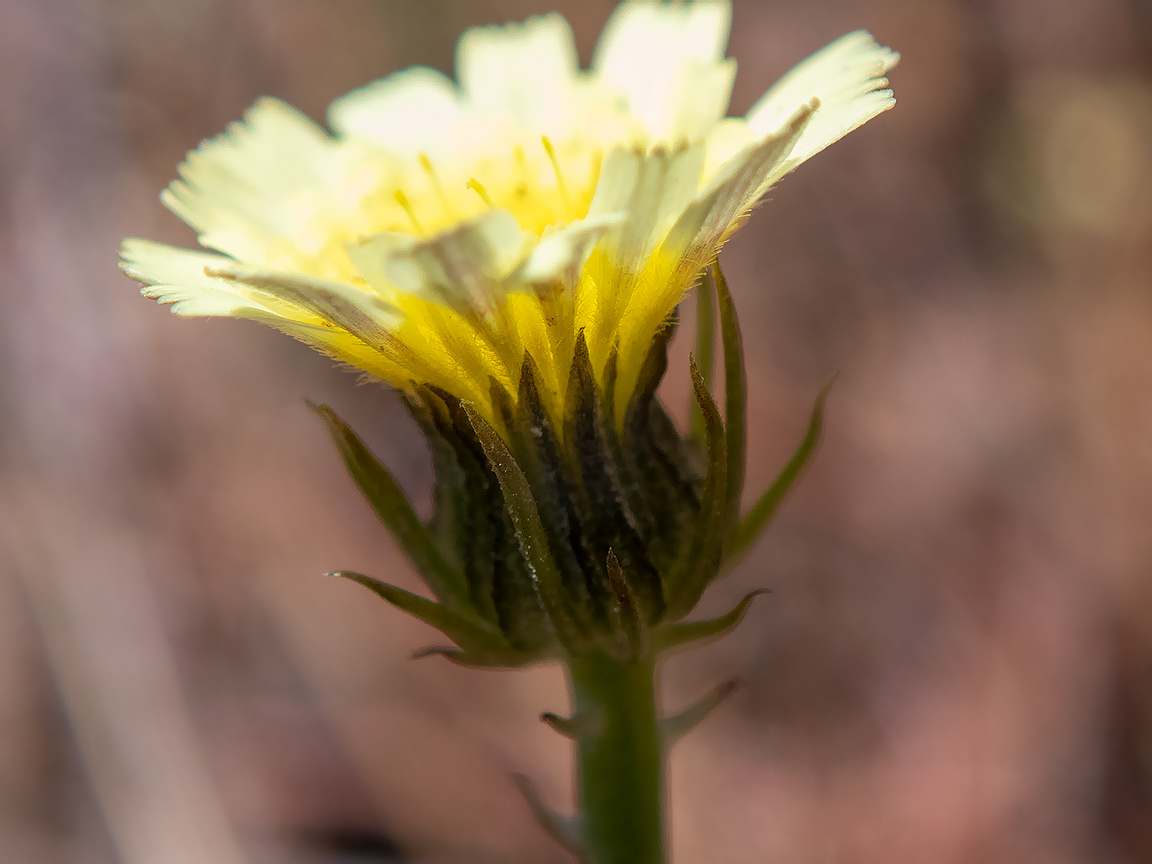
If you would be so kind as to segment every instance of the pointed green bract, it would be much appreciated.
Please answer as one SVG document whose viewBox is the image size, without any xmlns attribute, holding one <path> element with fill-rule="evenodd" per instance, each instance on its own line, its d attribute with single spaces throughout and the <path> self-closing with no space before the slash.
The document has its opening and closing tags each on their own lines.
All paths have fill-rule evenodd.
<svg viewBox="0 0 1152 864">
<path fill-rule="evenodd" d="M 607 619 L 613 602 L 606 565 L 606 555 L 616 541 L 621 523 L 627 519 L 621 511 L 622 503 L 610 476 L 609 457 L 604 439 L 600 396 L 584 334 L 582 330 L 577 337 L 566 390 L 567 407 L 563 421 L 564 455 L 574 482 L 571 491 L 584 549 L 592 556 L 585 566 L 587 588 L 594 606 L 593 615 L 612 629 Z"/>
<path fill-rule="evenodd" d="M 711 270 L 717 294 L 724 365 L 725 400 L 725 427 L 727 450 L 727 499 L 725 520 L 726 530 L 725 544 L 729 545 L 734 541 L 739 522 L 739 512 L 745 477 L 747 436 L 746 427 L 746 411 L 747 387 L 743 344 L 735 305 L 717 258 L 712 264 Z"/>
<path fill-rule="evenodd" d="M 695 291 L 696 303 L 696 338 L 695 355 L 702 376 L 707 384 L 711 385 L 713 373 L 714 336 L 715 326 L 714 300 L 715 288 L 711 271 L 705 270 Z M 700 448 L 705 447 L 705 427 L 704 418 L 695 399 L 691 399 L 689 406 L 689 434 L 692 441 Z M 725 354 L 726 369 L 727 371 L 727 354 Z"/>
<path fill-rule="evenodd" d="M 375 457 L 362 441 L 332 409 L 324 404 L 312 406 L 325 423 L 350 474 L 363 494 L 403 551 L 422 575 L 438 599 L 458 610 L 467 608 L 468 587 L 463 572 L 450 564 L 440 552 L 436 540 L 421 521 L 392 475 Z"/>
<path fill-rule="evenodd" d="M 437 548 L 450 566 L 468 577 L 461 551 L 465 547 L 466 525 L 470 509 L 467 494 L 467 482 L 455 448 L 438 432 L 426 400 L 406 396 L 405 401 L 410 413 L 422 430 L 431 452 L 434 472 L 433 501 L 433 514 L 426 524 Z"/>
<path fill-rule="evenodd" d="M 667 583 L 667 575 L 677 566 L 682 539 L 691 529 L 693 518 L 700 505 L 697 473 L 692 468 L 685 444 L 656 397 L 656 390 L 667 369 L 668 344 L 675 330 L 676 320 L 670 320 L 654 342 L 644 363 L 636 391 L 624 413 L 625 419 L 614 445 L 620 454 L 620 481 L 646 546 L 647 556 Z"/>
<path fill-rule="evenodd" d="M 537 663 L 550 658 L 533 652 L 521 652 L 510 649 L 502 651 L 483 651 L 474 649 L 469 651 L 459 650 L 443 646 L 431 646 L 413 652 L 412 659 L 421 659 L 434 656 L 443 658 L 456 665 L 474 669 L 496 669 L 519 668 Z"/>
<path fill-rule="evenodd" d="M 392 605 L 430 625 L 449 637 L 466 652 L 473 649 L 479 652 L 508 653 L 509 646 L 498 630 L 452 610 L 441 604 L 401 588 L 365 575 L 348 571 L 339 571 L 331 574 L 357 583 L 367 588 Z"/>
<path fill-rule="evenodd" d="M 565 454 L 570 462 L 574 479 L 573 490 L 583 534 L 594 557 L 589 568 L 589 589 L 601 615 L 619 603 L 606 568 L 609 556 L 614 555 L 628 575 L 629 589 L 642 610 L 644 620 L 658 620 L 664 609 L 663 593 L 658 572 L 649 559 L 638 519 L 629 505 L 629 496 L 623 485 L 623 476 L 629 473 L 617 459 L 610 429 L 610 418 L 603 409 L 602 390 L 598 387 L 585 340 L 582 332 L 577 340 L 569 379 L 567 396 L 568 408 L 564 421 Z"/>
<path fill-rule="evenodd" d="M 560 575 L 547 542 L 547 536 L 539 516 L 529 483 L 498 434 L 470 405 L 464 404 L 463 408 L 499 482 L 508 513 L 511 518 L 521 550 L 530 568 L 532 581 L 562 645 L 572 647 L 579 644 L 579 635 L 562 600 Z"/>
<path fill-rule="evenodd" d="M 693 527 L 687 536 L 676 566 L 668 575 L 666 583 L 668 617 L 674 620 L 686 614 L 695 606 L 707 585 L 718 572 L 722 548 L 726 507 L 726 477 L 727 463 L 724 427 L 718 410 L 693 358 L 689 363 L 694 391 L 705 422 L 708 467 L 700 507 Z"/>
<path fill-rule="evenodd" d="M 575 727 L 575 718 L 569 717 L 563 717 L 552 712 L 545 712 L 540 715 L 541 721 L 559 734 L 574 740 L 578 737 L 578 733 Z"/>
<path fill-rule="evenodd" d="M 611 612 L 616 627 L 616 631 L 622 638 L 618 648 L 621 658 L 627 660 L 635 660 L 646 655 L 648 647 L 647 619 L 628 577 L 624 572 L 613 550 L 610 549 L 607 556 L 607 572 L 612 593 L 613 603 Z"/>
<path fill-rule="evenodd" d="M 574 493 L 577 483 L 574 471 L 564 456 L 562 443 L 539 390 L 536 365 L 526 352 L 521 371 L 515 414 L 508 425 L 508 441 L 511 454 L 527 479 L 558 570 L 565 599 L 576 627 L 583 631 L 591 631 L 593 614 L 588 575 L 594 566 L 595 556 L 582 525 L 580 509 Z"/>
<path fill-rule="evenodd" d="M 511 533 L 498 483 L 490 470 L 482 447 L 476 438 L 460 400 L 450 394 L 432 387 L 425 387 L 419 392 L 429 410 L 436 432 L 453 450 L 462 482 L 462 501 L 456 515 L 459 520 L 455 530 L 471 603 L 487 621 L 499 622 L 499 614 L 495 601 L 496 572 L 507 548 L 503 534 Z"/>
<path fill-rule="evenodd" d="M 814 405 L 805 435 L 788 463 L 740 523 L 726 556 L 730 561 L 734 561 L 747 551 L 776 512 L 781 502 L 809 460 L 819 441 L 823 426 L 825 403 L 835 379 L 835 375 L 821 390 Z"/>
<path fill-rule="evenodd" d="M 491 597 L 500 626 L 512 644 L 519 648 L 543 647 L 554 642 L 553 629 L 531 577 L 530 563 L 525 560 L 512 517 L 507 508 L 500 483 L 486 455 L 484 469 L 489 479 L 488 484 L 493 495 L 488 510 L 490 519 L 497 527 L 498 555 L 493 572 Z M 492 402 L 506 441 L 512 441 L 519 428 L 510 397 L 496 381 L 491 381 Z M 513 454 L 513 460 L 522 467 L 534 464 L 537 449 L 530 446 Z M 543 492 L 538 476 L 528 480 L 534 496 Z"/>
<path fill-rule="evenodd" d="M 746 595 L 739 604 L 726 614 L 713 619 L 666 624 L 654 631 L 652 637 L 653 651 L 658 654 L 687 644 L 717 639 L 729 633 L 740 623 L 752 602 L 757 596 L 770 592 L 766 589 L 759 589 Z"/>
</svg>

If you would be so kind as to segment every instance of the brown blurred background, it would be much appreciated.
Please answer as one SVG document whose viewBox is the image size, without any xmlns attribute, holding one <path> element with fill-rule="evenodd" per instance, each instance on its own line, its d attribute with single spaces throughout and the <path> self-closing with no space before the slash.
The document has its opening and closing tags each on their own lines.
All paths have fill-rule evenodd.
<svg viewBox="0 0 1152 864">
<path fill-rule="evenodd" d="M 751 587 L 771 586 L 733 638 L 665 664 L 664 695 L 671 709 L 732 675 L 747 685 L 675 751 L 670 786 L 677 863 L 1152 862 L 1152 12 L 1146 0 L 736 0 L 731 53 L 740 63 L 732 113 L 743 113 L 781 71 L 838 35 L 864 26 L 904 54 L 892 77 L 900 104 L 786 179 L 724 254 L 749 337 L 751 489 L 762 488 L 799 438 L 815 391 L 838 368 L 823 449 L 753 558 L 705 598 L 702 612 L 718 612 Z M 193 234 L 156 201 L 185 151 L 221 129 L 262 93 L 283 97 L 317 118 L 341 92 L 416 62 L 449 70 L 460 30 L 559 7 L 571 20 L 584 62 L 613 3 L 593 0 L 2 0 L 0 17 L 0 862 L 43 864 L 318 864 L 322 862 L 563 862 L 508 780 L 526 771 L 554 807 L 570 807 L 568 748 L 535 718 L 566 703 L 558 670 L 477 672 L 407 656 L 437 636 L 325 571 L 346 566 L 417 588 L 417 581 L 346 479 L 305 398 L 330 403 L 361 431 L 421 503 L 431 477 L 426 450 L 395 398 L 276 333 L 239 321 L 182 321 L 143 299 L 115 266 L 119 239 L 134 234 L 190 245 Z M 686 348 L 681 344 L 666 395 L 683 406 Z"/>
</svg>

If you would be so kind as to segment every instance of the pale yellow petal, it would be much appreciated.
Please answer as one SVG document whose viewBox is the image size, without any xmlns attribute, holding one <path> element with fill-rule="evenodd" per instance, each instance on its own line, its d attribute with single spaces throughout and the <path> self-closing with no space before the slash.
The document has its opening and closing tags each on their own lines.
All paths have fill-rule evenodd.
<svg viewBox="0 0 1152 864">
<path fill-rule="evenodd" d="M 783 127 L 754 144 L 747 146 L 724 166 L 710 184 L 686 209 L 669 232 L 661 251 L 663 257 L 680 262 L 676 269 L 692 278 L 718 250 L 720 245 L 762 193 L 768 179 L 777 175 L 781 165 L 786 163 L 798 141 L 802 140 L 815 114 L 814 102 L 800 107 Z"/>
<path fill-rule="evenodd" d="M 554 13 L 507 25 L 472 28 L 464 33 L 458 44 L 456 64 L 458 78 L 465 93 L 478 114 L 513 127 L 554 136 L 564 136 L 573 120 L 572 101 L 578 61 L 573 34 L 564 16 Z"/>
<path fill-rule="evenodd" d="M 733 158 L 705 190 L 681 214 L 658 249 L 646 258 L 644 268 L 635 280 L 636 289 L 623 296 L 628 300 L 618 313 L 619 366 L 617 404 L 626 403 L 652 339 L 695 280 L 703 267 L 715 256 L 724 240 L 755 200 L 763 181 L 786 157 L 811 115 L 811 108 L 805 108 L 779 133 L 746 148 Z"/>
<path fill-rule="evenodd" d="M 272 264 L 277 249 L 287 242 L 308 251 L 321 249 L 327 238 L 317 228 L 317 214 L 342 205 L 341 193 L 346 190 L 347 166 L 328 135 L 305 116 L 280 101 L 264 97 L 247 112 L 243 122 L 232 124 L 225 133 L 202 143 L 179 168 L 181 179 L 173 182 L 162 195 L 163 203 L 198 232 L 202 244 L 241 259 Z"/>
<path fill-rule="evenodd" d="M 710 130 L 706 138 L 706 152 L 702 180 L 702 184 L 707 185 L 715 178 L 722 167 L 748 145 L 753 144 L 764 136 L 754 133 L 743 118 L 728 117 L 721 120 Z"/>
<path fill-rule="evenodd" d="M 145 284 L 142 294 L 163 303 L 172 305 L 173 313 L 183 316 L 227 316 L 259 321 L 303 341 L 342 361 L 403 387 L 411 375 L 376 345 L 370 345 L 346 329 L 336 327 L 301 304 L 293 303 L 297 298 L 269 291 L 270 283 L 251 283 L 209 274 L 233 271 L 238 266 L 234 260 L 221 256 L 180 249 L 144 240 L 128 239 L 121 246 L 121 266 L 129 275 Z M 278 279 L 300 279 L 279 274 Z"/>
<path fill-rule="evenodd" d="M 224 266 L 208 269 L 207 274 L 231 283 L 268 294 L 283 303 L 307 313 L 348 332 L 367 344 L 386 350 L 399 319 L 398 310 L 382 300 L 375 293 L 351 284 L 294 273 L 277 272 L 233 263 Z"/>
<path fill-rule="evenodd" d="M 506 210 L 493 209 L 450 230 L 429 238 L 422 238 L 391 232 L 374 235 L 348 247 L 347 254 L 362 277 L 385 296 L 398 292 L 438 302 L 463 314 L 485 314 L 491 310 L 502 294 L 504 282 L 523 261 L 527 248 L 527 240 L 515 217 Z"/>
<path fill-rule="evenodd" d="M 684 140 L 695 141 L 707 135 L 726 115 L 737 70 L 736 60 L 728 59 L 717 63 L 702 63 L 694 61 L 685 64 L 679 69 L 678 77 L 669 92 L 669 101 L 673 107 L 668 112 L 669 120 L 665 130 L 653 130 L 669 140 Z"/>
<path fill-rule="evenodd" d="M 441 72 L 427 67 L 413 67 L 348 93 L 331 104 L 328 114 L 331 127 L 342 135 L 365 139 L 385 148 L 412 155 L 424 152 L 435 158 L 446 154 L 454 148 L 458 131 L 467 118 L 460 104 L 460 94 L 454 83 Z"/>
<path fill-rule="evenodd" d="M 761 98 L 747 115 L 747 121 L 754 132 L 765 135 L 777 129 L 801 106 L 814 98 L 820 99 L 820 107 L 782 168 L 785 173 L 878 114 L 892 107 L 895 101 L 884 74 L 899 61 L 899 54 L 878 44 L 868 32 L 858 31 L 840 38 L 793 68 Z"/>
<path fill-rule="evenodd" d="M 704 155 L 701 143 L 670 149 L 662 145 L 645 152 L 618 150 L 608 154 L 591 208 L 591 213 L 620 212 L 625 216 L 620 224 L 608 230 L 586 265 L 582 291 L 585 296 L 577 298 L 577 326 L 585 329 L 594 363 L 599 367 L 610 350 L 625 310 L 634 298 L 662 287 L 653 283 L 648 263 L 669 230 L 695 196 L 699 187 Z"/>
<path fill-rule="evenodd" d="M 234 264 L 233 260 L 223 256 L 182 249 L 146 240 L 131 238 L 121 243 L 120 266 L 125 273 L 144 284 L 142 294 L 163 304 L 171 304 L 173 313 L 183 316 L 239 316 L 248 311 L 270 310 L 229 283 L 206 275 L 205 270 Z"/>
<path fill-rule="evenodd" d="M 578 280 L 580 271 L 592 248 L 608 230 L 621 224 L 626 218 L 623 213 L 599 215 L 576 221 L 546 236 L 533 248 L 521 266 L 512 276 L 510 282 L 544 286 L 558 283 L 567 286 L 574 286 Z"/>
<path fill-rule="evenodd" d="M 654 139 L 667 140 L 679 137 L 696 138 L 709 118 L 718 119 L 726 114 L 735 64 L 723 62 L 731 21 L 731 5 L 727 2 L 668 4 L 640 0 L 620 4 L 609 20 L 594 52 L 592 68 L 597 77 L 624 96 L 632 113 Z"/>
<path fill-rule="evenodd" d="M 640 270 L 644 260 L 697 193 L 703 168 L 704 150 L 702 144 L 682 145 L 673 149 L 660 145 L 649 151 L 615 149 L 606 158 L 589 211 L 591 216 L 620 213 L 625 216 L 622 222 L 608 232 L 603 245 L 610 251 L 613 264 L 624 272 Z"/>
</svg>

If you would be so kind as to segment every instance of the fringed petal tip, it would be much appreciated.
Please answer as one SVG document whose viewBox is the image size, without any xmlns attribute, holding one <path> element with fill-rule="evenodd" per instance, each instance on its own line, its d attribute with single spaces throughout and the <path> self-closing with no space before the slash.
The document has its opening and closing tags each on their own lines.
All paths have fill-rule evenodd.
<svg viewBox="0 0 1152 864">
<path fill-rule="evenodd" d="M 899 62 L 900 55 L 877 42 L 869 32 L 861 30 L 845 35 L 803 61 L 786 73 L 753 107 L 745 117 L 753 132 L 760 135 L 768 134 L 782 126 L 800 105 L 815 98 L 819 100 L 819 109 L 794 147 L 786 163 L 785 171 L 790 170 L 851 131 L 894 105 L 896 101 L 884 75 Z"/>
<path fill-rule="evenodd" d="M 144 296 L 170 306 L 173 313 L 185 317 L 226 317 L 243 315 L 244 311 L 255 311 L 261 309 L 227 283 L 208 275 L 207 269 L 231 266 L 235 261 L 219 255 L 182 249 L 143 239 L 129 238 L 121 243 L 119 267 L 129 276 L 142 284 L 141 292 Z"/>
</svg>

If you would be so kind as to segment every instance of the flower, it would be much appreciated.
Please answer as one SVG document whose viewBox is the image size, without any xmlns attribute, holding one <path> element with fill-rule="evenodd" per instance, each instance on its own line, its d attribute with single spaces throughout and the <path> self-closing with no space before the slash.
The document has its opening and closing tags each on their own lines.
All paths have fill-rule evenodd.
<svg viewBox="0 0 1152 864">
<path fill-rule="evenodd" d="M 248 318 L 269 324 L 408 393 L 428 385 L 469 403 L 488 421 L 496 417 L 493 382 L 515 402 L 525 357 L 534 363 L 541 400 L 555 419 L 564 416 L 571 365 L 582 335 L 596 382 L 603 386 L 613 355 L 615 402 L 620 423 L 654 338 L 697 276 L 768 188 L 794 167 L 894 103 L 884 75 L 899 58 L 863 31 L 846 35 L 799 65 L 773 86 L 743 119 L 726 117 L 736 62 L 724 56 L 732 11 L 728 2 L 664 4 L 640 1 L 621 4 L 605 27 L 589 70 L 579 69 L 571 28 L 558 13 L 465 32 L 457 50 L 458 84 L 431 68 L 413 67 L 336 99 L 328 112 L 332 135 L 280 100 L 261 98 L 239 122 L 190 153 L 161 200 L 198 232 L 202 252 L 131 238 L 122 244 L 122 268 L 145 285 L 143 292 L 182 315 Z"/>
<path fill-rule="evenodd" d="M 331 135 L 283 102 L 262 98 L 240 122 L 191 153 L 161 200 L 199 233 L 201 252 L 131 238 L 122 245 L 122 267 L 177 314 L 250 318 L 274 326 L 398 388 L 429 441 L 437 480 L 431 519 L 421 520 L 391 475 L 330 408 L 319 409 L 353 478 L 429 586 L 435 601 L 359 574 L 345 573 L 393 604 L 438 628 L 459 646 L 448 653 L 461 662 L 501 666 L 602 655 L 649 659 L 669 647 L 724 632 L 738 621 L 751 598 L 711 622 L 683 622 L 705 589 L 762 528 L 809 456 L 820 430 L 823 394 L 801 445 L 785 469 L 744 518 L 739 515 L 745 455 L 743 356 L 735 310 L 718 266 L 714 266 L 724 361 L 724 417 L 698 369 L 691 370 L 701 423 L 682 436 L 656 397 L 680 300 L 764 193 L 795 166 L 894 103 L 884 75 L 899 57 L 863 32 L 848 34 L 788 72 L 743 118 L 726 117 L 736 63 L 723 57 L 732 13 L 728 2 L 669 4 L 638 1 L 620 5 L 609 21 L 587 72 L 578 68 L 571 30 L 559 14 L 465 32 L 457 50 L 458 85 L 433 69 L 413 68 L 354 91 L 330 106 Z"/>
</svg>

